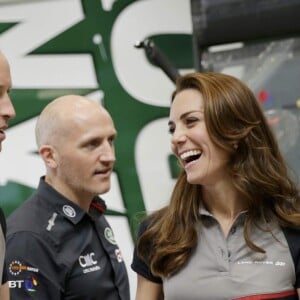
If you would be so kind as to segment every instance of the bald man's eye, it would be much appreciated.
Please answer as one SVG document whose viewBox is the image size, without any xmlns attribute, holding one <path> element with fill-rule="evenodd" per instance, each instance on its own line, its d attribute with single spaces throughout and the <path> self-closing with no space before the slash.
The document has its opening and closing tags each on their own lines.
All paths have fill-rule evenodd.
<svg viewBox="0 0 300 300">
<path fill-rule="evenodd" d="M 100 140 L 94 140 L 90 141 L 90 142 L 86 144 L 86 147 L 89 149 L 93 149 L 99 146 L 101 142 Z"/>
</svg>

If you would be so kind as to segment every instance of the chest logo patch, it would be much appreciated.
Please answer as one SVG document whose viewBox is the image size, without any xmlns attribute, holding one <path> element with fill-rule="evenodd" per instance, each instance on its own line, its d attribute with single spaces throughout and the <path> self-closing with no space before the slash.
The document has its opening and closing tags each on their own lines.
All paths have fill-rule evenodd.
<svg viewBox="0 0 300 300">
<path fill-rule="evenodd" d="M 85 274 L 97 271 L 101 269 L 99 265 L 98 266 L 98 261 L 94 258 L 95 254 L 96 253 L 92 252 L 84 255 L 79 256 L 79 260 L 78 258 L 79 263 L 82 268 L 82 272 Z"/>
<path fill-rule="evenodd" d="M 95 261 L 94 258 L 95 253 L 93 252 L 90 253 L 85 255 L 80 256 L 79 259 L 79 263 L 82 268 L 89 267 L 90 267 L 97 264 L 98 263 L 96 259 Z"/>
<path fill-rule="evenodd" d="M 114 236 L 112 229 L 108 227 L 106 227 L 104 231 L 104 235 L 107 241 L 114 245 L 117 245 L 117 243 Z"/>
<path fill-rule="evenodd" d="M 74 208 L 68 205 L 64 205 L 63 208 L 63 213 L 67 216 L 71 218 L 74 218 L 76 216 L 76 212 L 75 212 Z"/>
</svg>

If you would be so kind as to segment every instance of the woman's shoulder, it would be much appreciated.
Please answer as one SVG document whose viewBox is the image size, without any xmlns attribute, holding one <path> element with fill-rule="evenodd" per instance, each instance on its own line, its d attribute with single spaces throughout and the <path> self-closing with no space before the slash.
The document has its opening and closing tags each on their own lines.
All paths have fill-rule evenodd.
<svg viewBox="0 0 300 300">
<path fill-rule="evenodd" d="M 300 236 L 300 226 L 294 227 L 287 227 L 283 226 L 285 227 L 281 227 L 283 232 L 287 238 L 291 241 L 297 240 L 295 241 L 299 242 Z M 300 249 L 300 245 L 299 243 L 299 247 Z"/>
<path fill-rule="evenodd" d="M 292 256 L 295 264 L 296 265 L 300 264 L 300 227 L 282 227 L 282 230 L 284 234 L 286 239 Z"/>
<path fill-rule="evenodd" d="M 140 221 L 138 231 L 138 236 L 141 236 L 144 232 L 152 227 L 162 218 L 164 214 L 167 209 L 167 207 L 165 207 L 161 209 L 153 212 L 146 216 Z"/>
</svg>

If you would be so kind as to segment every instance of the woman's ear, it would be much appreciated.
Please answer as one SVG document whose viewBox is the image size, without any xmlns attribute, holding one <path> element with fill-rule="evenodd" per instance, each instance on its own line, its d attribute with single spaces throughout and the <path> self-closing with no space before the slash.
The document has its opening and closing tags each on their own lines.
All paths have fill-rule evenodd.
<svg viewBox="0 0 300 300">
<path fill-rule="evenodd" d="M 40 147 L 39 152 L 39 153 L 44 161 L 46 165 L 46 167 L 48 167 L 52 169 L 57 168 L 57 164 L 58 166 L 56 159 L 56 152 L 54 147 L 50 145 L 44 145 Z"/>
</svg>

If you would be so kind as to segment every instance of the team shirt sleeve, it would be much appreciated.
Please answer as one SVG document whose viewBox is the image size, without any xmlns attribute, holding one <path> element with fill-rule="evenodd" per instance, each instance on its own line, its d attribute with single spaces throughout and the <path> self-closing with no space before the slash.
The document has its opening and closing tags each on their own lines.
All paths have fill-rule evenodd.
<svg viewBox="0 0 300 300">
<path fill-rule="evenodd" d="M 39 299 L 48 300 L 53 299 L 58 300 L 62 299 L 63 285 L 65 274 L 67 268 L 63 266 L 63 262 L 56 262 L 56 255 L 51 246 L 33 234 L 26 232 L 20 232 L 7 238 L 6 251 L 6 261 L 7 275 L 9 283 L 11 299 L 16 299 L 20 300 L 25 299 Z"/>
</svg>

